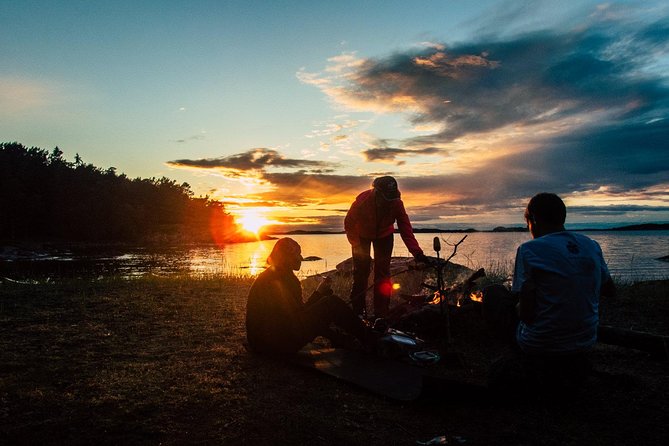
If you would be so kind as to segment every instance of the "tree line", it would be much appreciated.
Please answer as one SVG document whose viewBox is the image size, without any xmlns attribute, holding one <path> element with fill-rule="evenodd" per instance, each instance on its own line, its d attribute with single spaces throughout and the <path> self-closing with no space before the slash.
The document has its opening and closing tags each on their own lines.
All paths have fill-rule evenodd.
<svg viewBox="0 0 669 446">
<path fill-rule="evenodd" d="M 196 243 L 241 241 L 243 235 L 232 216 L 225 211 L 223 204 L 208 197 L 195 197 L 188 183 L 179 184 L 169 178 L 129 178 L 124 174 L 118 174 L 113 167 L 103 169 L 83 161 L 77 153 L 73 162 L 67 161 L 58 147 L 50 151 L 35 147 L 28 148 L 17 142 L 0 143 L 0 240 L 62 241 L 67 242 L 135 243 L 192 242 Z"/>
</svg>

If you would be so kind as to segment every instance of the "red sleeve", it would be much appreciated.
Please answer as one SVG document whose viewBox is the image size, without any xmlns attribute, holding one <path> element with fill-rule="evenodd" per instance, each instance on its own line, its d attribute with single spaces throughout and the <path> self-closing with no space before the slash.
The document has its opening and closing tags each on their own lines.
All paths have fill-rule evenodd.
<svg viewBox="0 0 669 446">
<path fill-rule="evenodd" d="M 344 222 L 344 227 L 349 243 L 353 246 L 359 245 L 360 231 L 359 225 L 360 213 L 360 206 L 363 201 L 360 194 L 355 199 L 345 217 Z"/>
<path fill-rule="evenodd" d="M 402 240 L 408 249 L 414 257 L 423 254 L 423 252 L 413 234 L 413 229 L 408 216 L 404 207 L 403 203 L 400 199 L 397 206 L 396 215 L 397 215 L 396 219 Z"/>
</svg>

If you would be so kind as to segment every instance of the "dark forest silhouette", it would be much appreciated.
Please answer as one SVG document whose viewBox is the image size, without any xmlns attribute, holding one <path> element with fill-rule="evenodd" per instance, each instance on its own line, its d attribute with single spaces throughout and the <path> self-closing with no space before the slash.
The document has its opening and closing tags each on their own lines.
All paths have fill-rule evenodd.
<svg viewBox="0 0 669 446">
<path fill-rule="evenodd" d="M 50 151 L 35 147 L 28 148 L 19 143 L 0 143 L 0 240 L 11 241 L 29 240 L 34 241 L 149 243 L 179 242 L 194 243 L 242 241 L 250 236 L 241 231 L 230 214 L 226 213 L 223 204 L 207 197 L 195 197 L 188 183 L 179 184 L 165 177 L 148 179 L 138 178 L 130 179 L 124 174 L 117 174 L 114 167 L 104 169 L 83 162 L 78 153 L 73 163 L 64 159 L 62 151 L 57 147 Z"/>
</svg>

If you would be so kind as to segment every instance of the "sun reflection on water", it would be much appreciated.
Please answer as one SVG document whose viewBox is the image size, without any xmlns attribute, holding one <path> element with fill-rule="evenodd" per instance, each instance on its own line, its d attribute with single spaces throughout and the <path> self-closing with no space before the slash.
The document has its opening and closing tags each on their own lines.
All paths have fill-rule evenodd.
<svg viewBox="0 0 669 446">
<path fill-rule="evenodd" d="M 264 249 L 264 245 L 261 245 L 257 251 L 251 256 L 249 263 L 248 270 L 249 274 L 254 276 L 258 274 L 264 270 L 266 263 L 266 250 L 260 248 L 263 247 Z"/>
</svg>

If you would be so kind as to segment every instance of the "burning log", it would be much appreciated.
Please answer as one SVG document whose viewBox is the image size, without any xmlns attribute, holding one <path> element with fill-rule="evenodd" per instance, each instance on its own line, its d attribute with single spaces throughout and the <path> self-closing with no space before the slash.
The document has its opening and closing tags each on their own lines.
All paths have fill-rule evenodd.
<svg viewBox="0 0 669 446">
<path fill-rule="evenodd" d="M 444 322 L 440 309 L 441 298 L 445 299 L 444 303 L 460 312 L 468 308 L 475 307 L 481 303 L 471 299 L 471 291 L 476 280 L 485 276 L 485 270 L 482 268 L 469 275 L 466 279 L 440 291 L 431 285 L 423 284 L 425 288 L 435 290 L 434 295 L 399 295 L 405 302 L 392 308 L 388 316 L 390 324 L 406 331 L 422 333 L 433 337 L 438 335 L 440 329 Z"/>
<path fill-rule="evenodd" d="M 458 307 L 471 302 L 479 302 L 483 299 L 478 299 L 477 297 L 479 293 L 471 293 L 471 290 L 474 286 L 474 282 L 478 279 L 485 276 L 485 272 L 484 268 L 480 268 L 463 281 L 455 284 L 443 290 L 444 298 L 444 302 L 449 304 L 449 305 Z M 433 299 L 428 304 L 439 304 L 442 297 L 437 287 L 424 283 L 421 285 L 428 289 L 435 291 Z"/>
</svg>

